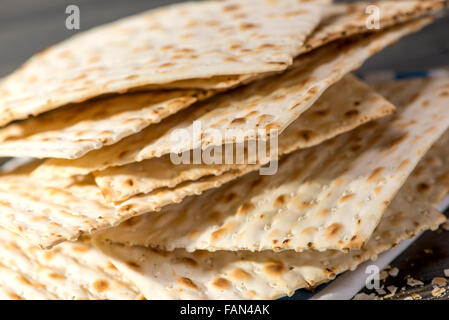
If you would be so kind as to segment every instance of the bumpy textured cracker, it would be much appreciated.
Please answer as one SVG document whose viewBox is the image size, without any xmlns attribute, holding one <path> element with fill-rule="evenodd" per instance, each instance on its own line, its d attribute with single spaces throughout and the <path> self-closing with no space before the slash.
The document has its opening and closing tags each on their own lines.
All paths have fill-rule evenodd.
<svg viewBox="0 0 449 320">
<path fill-rule="evenodd" d="M 151 126 L 139 133 L 110 146 L 89 153 L 80 159 L 72 160 L 50 159 L 34 172 L 34 176 L 43 179 L 61 176 L 83 175 L 94 171 L 161 156 L 168 153 L 189 150 L 200 145 L 204 149 L 213 145 L 220 145 L 226 142 L 234 142 L 228 128 L 241 130 L 240 134 L 236 130 L 238 140 L 251 139 L 259 135 L 258 129 L 277 129 L 280 133 L 301 114 L 311 106 L 328 87 L 339 80 L 346 74 L 360 66 L 368 57 L 407 34 L 420 28 L 430 22 L 430 18 L 415 21 L 392 28 L 384 32 L 377 33 L 344 43 L 334 43 L 297 59 L 291 69 L 281 75 L 258 81 L 245 88 L 223 96 L 213 98 L 197 108 L 190 108 L 171 117 L 157 126 Z M 170 141 L 172 131 L 181 128 L 189 129 L 190 135 L 174 145 Z M 192 133 L 193 120 L 200 120 L 204 135 L 201 139 Z M 207 134 L 206 128 L 215 128 L 226 134 L 222 134 L 223 139 L 218 141 Z"/>
<path fill-rule="evenodd" d="M 246 251 L 219 251 L 215 252 L 197 251 L 190 253 L 180 249 L 170 252 L 166 252 L 144 247 L 128 247 L 116 244 L 109 244 L 99 241 L 95 243 L 98 248 L 110 257 L 116 267 L 141 290 L 142 294 L 148 299 L 273 299 L 293 294 L 296 289 L 314 287 L 332 279 L 338 274 L 347 270 L 352 270 L 365 260 L 376 258 L 378 254 L 394 246 L 402 240 L 430 228 L 434 229 L 440 224 L 445 221 L 445 217 L 428 205 L 415 198 L 409 202 L 409 190 L 402 190 L 391 204 L 372 237 L 362 250 L 349 253 L 331 250 L 320 252 L 311 249 L 300 253 L 291 250 L 281 252 L 265 251 L 253 253 Z"/>
<path fill-rule="evenodd" d="M 311 108 L 304 113 L 289 126 L 285 130 L 278 138 L 278 156 L 292 151 L 316 145 L 341 133 L 351 130 L 357 126 L 369 121 L 394 112 L 395 108 L 381 96 L 372 89 L 359 81 L 353 75 L 348 75 L 328 89 L 314 104 Z M 95 180 L 107 201 L 123 201 L 134 195 L 142 193 L 148 193 L 158 188 L 165 187 L 172 188 L 185 181 L 195 180 L 208 175 L 219 175 L 224 172 L 243 168 L 246 164 L 225 164 L 224 157 L 220 158 L 223 164 L 173 164 L 168 155 L 159 158 L 155 158 L 118 167 L 113 167 L 95 173 Z M 245 144 L 245 161 L 249 161 L 247 146 Z M 269 160 L 268 159 L 253 159 L 262 164 Z"/>
<path fill-rule="evenodd" d="M 229 172 L 217 177 L 206 177 L 197 181 L 182 184 L 173 189 L 162 188 L 145 195 L 135 196 L 114 207 L 105 204 L 100 189 L 91 181 L 79 181 L 70 186 L 58 187 L 43 187 L 41 179 L 31 179 L 28 174 L 14 175 L 0 178 L 0 208 L 4 214 L 0 215 L 0 224 L 12 231 L 17 233 L 42 247 L 48 248 L 66 240 L 73 240 L 85 233 L 89 233 L 116 225 L 136 215 L 159 210 L 164 206 L 181 201 L 188 196 L 197 195 L 211 188 L 215 188 L 252 170 L 252 167 L 247 169 Z M 366 44 L 366 41 L 377 50 L 430 21 L 426 19 L 397 27 L 383 33 L 379 33 L 362 40 L 358 43 Z M 42 177 L 47 178 L 51 177 L 52 170 L 50 170 Z M 359 50 L 366 50 L 362 45 Z"/>
<path fill-rule="evenodd" d="M 210 94 L 211 93 L 190 90 L 186 91 L 139 93 L 129 94 L 91 101 L 59 109 L 41 116 L 10 125 L 0 131 L 0 156 L 32 157 L 39 158 L 56 158 L 73 159 L 81 157 L 89 151 L 113 144 L 122 139 L 138 132 L 153 123 L 158 123 L 163 119 L 179 111 Z"/>
<path fill-rule="evenodd" d="M 154 246 L 165 249 L 184 248 L 188 250 L 295 250 L 300 251 L 310 248 L 319 250 L 334 249 L 342 250 L 359 249 L 371 236 L 387 206 L 424 154 L 449 126 L 449 114 L 446 109 L 449 102 L 449 77 L 427 79 L 417 91 L 407 90 L 408 100 L 406 105 L 398 106 L 398 113 L 369 123 L 312 148 L 301 150 L 282 159 L 276 174 L 272 176 L 260 176 L 257 171 L 215 190 L 211 190 L 198 197 L 188 199 L 179 204 L 164 208 L 161 212 L 138 217 L 121 227 L 104 231 L 110 233 L 109 240 L 117 236 L 128 243 Z"/>
<path fill-rule="evenodd" d="M 416 191 L 420 193 L 428 202 L 435 205 L 440 203 L 449 192 L 449 152 L 448 148 L 449 144 L 449 132 L 446 132 L 443 136 L 431 149 L 415 170 L 410 178 L 413 182 Z"/>
<path fill-rule="evenodd" d="M 166 205 L 179 202 L 191 195 L 197 195 L 211 188 L 215 188 L 244 174 L 254 169 L 249 167 L 245 169 L 229 172 L 217 177 L 205 177 L 197 181 L 182 184 L 173 189 L 162 188 L 145 195 L 135 196 L 114 207 L 104 204 L 100 189 L 91 181 L 77 182 L 70 186 L 48 188 L 42 186 L 42 180 L 29 179 L 28 174 L 12 175 L 0 178 L 0 207 L 4 213 L 0 217 L 0 224 L 26 238 L 39 246 L 47 248 L 66 240 L 74 240 L 84 233 L 89 233 L 116 225 L 136 215 L 159 210 Z M 404 34 L 412 31 L 424 23 L 429 22 L 426 20 L 398 27 L 381 34 L 375 34 L 377 45 L 385 45 L 395 40 Z M 372 36 L 367 38 L 372 40 Z"/>
<path fill-rule="evenodd" d="M 307 39 L 305 45 L 301 48 L 301 53 L 307 52 L 335 40 L 357 34 L 367 32 L 373 32 L 384 29 L 397 24 L 412 20 L 421 16 L 434 13 L 445 7 L 449 2 L 440 0 L 434 1 L 423 1 L 419 0 L 411 1 L 406 0 L 398 2 L 388 1 L 373 1 L 358 3 L 346 3 L 334 4 L 326 8 L 322 21 L 314 31 Z M 380 14 L 379 29 L 367 27 L 367 21 L 372 21 L 369 19 L 372 12 L 366 9 L 370 6 L 374 6 L 378 8 Z"/>
<path fill-rule="evenodd" d="M 262 1 L 258 0 L 230 1 L 208 1 L 183 3 L 147 12 L 98 27 L 75 36 L 36 55 L 0 84 L 0 125 L 53 109 L 68 103 L 81 102 L 93 97 L 108 93 L 123 92 L 129 89 L 154 84 L 163 84 L 181 80 L 219 76 L 259 73 L 282 70 L 292 63 L 293 57 L 297 55 L 306 38 L 319 23 L 324 6 L 330 4 L 328 0 L 301 1 L 287 0 Z"/>
<path fill-rule="evenodd" d="M 62 244 L 60 247 L 47 251 L 42 250 L 30 244 L 20 237 L 0 227 L 0 283 L 3 279 L 3 267 L 9 269 L 11 273 L 15 273 L 19 275 L 9 277 L 11 283 L 17 281 L 21 287 L 31 286 L 40 293 L 47 295 L 42 299 L 136 299 L 141 297 L 140 293 L 134 286 L 123 279 L 120 273 L 103 254 L 89 244 L 80 242 Z M 36 299 L 40 297 L 18 287 L 15 292 L 18 296 L 27 299 Z"/>
</svg>

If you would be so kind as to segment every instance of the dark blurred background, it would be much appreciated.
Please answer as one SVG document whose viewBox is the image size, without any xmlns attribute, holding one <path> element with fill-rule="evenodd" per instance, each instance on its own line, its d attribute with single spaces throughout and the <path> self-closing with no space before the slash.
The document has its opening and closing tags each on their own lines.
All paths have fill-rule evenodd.
<svg viewBox="0 0 449 320">
<path fill-rule="evenodd" d="M 0 0 L 0 77 L 5 76 L 19 66 L 33 54 L 80 31 L 84 31 L 94 26 L 110 22 L 122 17 L 167 4 L 178 2 L 180 0 Z M 449 65 L 449 17 L 447 16 L 417 34 L 412 35 L 402 40 L 398 44 L 388 48 L 369 60 L 363 67 L 363 71 L 380 70 L 417 71 Z M 79 6 L 81 14 L 81 29 L 72 31 L 65 29 L 66 7 L 72 4 Z"/>
</svg>

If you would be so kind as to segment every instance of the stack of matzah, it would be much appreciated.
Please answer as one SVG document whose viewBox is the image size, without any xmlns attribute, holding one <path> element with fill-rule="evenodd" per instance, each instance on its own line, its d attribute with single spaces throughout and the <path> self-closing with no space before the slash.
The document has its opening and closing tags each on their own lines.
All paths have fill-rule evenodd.
<svg viewBox="0 0 449 320">
<path fill-rule="evenodd" d="M 370 87 L 350 74 L 378 51 L 433 21 L 432 15 L 446 6 L 446 1 L 388 1 L 335 5 L 326 0 L 236 0 L 185 3 L 148 12 L 82 33 L 31 58 L 24 66 L 0 82 L 0 156 L 39 158 L 9 162 L 0 176 L 0 291 L 4 299 L 260 299 L 281 297 L 325 282 L 426 229 L 436 229 L 446 218 L 432 207 L 449 192 L 449 162 L 447 146 L 449 135 L 449 78 L 434 78 L 386 83 Z M 381 12 L 379 28 L 371 30 L 367 23 L 366 5 L 376 5 Z M 203 155 L 200 162 L 175 162 L 180 157 L 195 158 L 195 154 Z M 263 141 L 268 150 L 255 152 L 253 146 Z M 195 135 L 198 123 L 202 130 Z"/>
</svg>

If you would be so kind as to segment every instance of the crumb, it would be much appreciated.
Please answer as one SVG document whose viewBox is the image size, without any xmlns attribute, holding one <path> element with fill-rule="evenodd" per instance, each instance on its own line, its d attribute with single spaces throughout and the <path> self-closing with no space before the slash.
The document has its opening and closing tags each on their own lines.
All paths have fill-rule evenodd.
<svg viewBox="0 0 449 320">
<path fill-rule="evenodd" d="M 381 271 L 379 275 L 379 279 L 383 281 L 387 279 L 389 275 L 390 274 L 386 271 Z"/>
<path fill-rule="evenodd" d="M 394 286 L 395 285 L 391 285 L 387 287 L 387 290 L 391 292 L 391 294 L 392 294 L 394 295 L 397 291 L 398 287 Z"/>
<path fill-rule="evenodd" d="M 389 275 L 392 277 L 396 277 L 398 275 L 399 271 L 399 269 L 395 267 L 396 268 L 392 268 L 389 272 Z"/>
<path fill-rule="evenodd" d="M 412 293 L 414 294 L 411 294 L 412 299 L 414 300 L 418 300 L 422 299 L 422 296 L 416 293 Z"/>
<path fill-rule="evenodd" d="M 447 284 L 447 280 L 445 278 L 439 277 L 435 277 L 434 279 L 433 277 L 432 283 L 433 285 L 442 286 L 446 286 Z"/>
<path fill-rule="evenodd" d="M 405 296 L 404 300 L 415 300 L 410 296 L 406 297 Z"/>
<path fill-rule="evenodd" d="M 424 252 L 427 254 L 433 254 L 433 250 L 431 249 L 424 249 Z"/>
<path fill-rule="evenodd" d="M 373 293 L 369 294 L 369 295 L 365 293 L 360 293 L 353 297 L 353 300 L 376 300 L 377 298 L 375 294 Z"/>
<path fill-rule="evenodd" d="M 432 296 L 436 297 L 440 297 L 445 295 L 446 291 L 446 289 L 444 288 L 437 287 L 433 289 L 431 293 L 432 293 Z"/>
<path fill-rule="evenodd" d="M 378 289 L 376 289 L 377 294 L 380 295 L 385 295 L 386 293 L 386 291 L 382 288 Z"/>
<path fill-rule="evenodd" d="M 421 281 L 413 278 L 409 276 L 407 279 L 407 285 L 414 287 L 417 286 L 421 286 L 425 284 Z"/>
</svg>

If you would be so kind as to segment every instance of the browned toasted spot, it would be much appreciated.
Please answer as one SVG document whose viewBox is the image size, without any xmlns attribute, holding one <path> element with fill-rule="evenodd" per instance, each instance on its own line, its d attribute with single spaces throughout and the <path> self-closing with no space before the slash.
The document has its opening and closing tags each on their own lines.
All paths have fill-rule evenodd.
<svg viewBox="0 0 449 320">
<path fill-rule="evenodd" d="M 140 265 L 136 262 L 132 260 L 128 260 L 127 262 L 126 260 L 126 264 L 130 267 L 134 269 L 140 269 Z"/>
<path fill-rule="evenodd" d="M 303 131 L 298 131 L 297 135 L 301 138 L 305 140 L 305 141 L 309 141 L 310 140 L 315 136 L 315 132 L 310 130 L 301 130 Z"/>
<path fill-rule="evenodd" d="M 430 185 L 424 182 L 419 183 L 416 187 L 417 191 L 420 193 L 425 193 L 429 192 L 430 188 L 431 189 Z"/>
<path fill-rule="evenodd" d="M 85 252 L 89 251 L 90 247 L 89 246 L 84 244 L 80 244 L 80 245 L 73 246 L 72 249 L 73 251 L 80 252 Z"/>
<path fill-rule="evenodd" d="M 67 278 L 63 275 L 58 274 L 54 273 L 50 273 L 48 276 L 53 279 L 58 280 L 63 280 Z"/>
<path fill-rule="evenodd" d="M 319 111 L 315 111 L 314 114 L 315 115 L 320 116 L 318 117 L 323 117 L 327 115 L 329 112 L 329 110 L 317 110 Z"/>
<path fill-rule="evenodd" d="M 190 279 L 185 277 L 182 277 L 178 278 L 177 282 L 182 286 L 189 288 L 189 289 L 198 290 L 198 286 Z"/>
<path fill-rule="evenodd" d="M 272 130 L 279 131 L 282 126 L 281 125 L 281 124 L 274 122 L 275 123 L 270 123 L 265 126 L 264 128 L 267 132 L 268 131 Z"/>
<path fill-rule="evenodd" d="M 342 231 L 343 227 L 340 223 L 334 223 L 332 224 L 326 228 L 325 232 L 327 237 L 329 238 L 333 237 L 337 235 Z"/>
<path fill-rule="evenodd" d="M 251 275 L 245 271 L 239 268 L 235 268 L 230 274 L 231 277 L 237 280 L 247 280 L 251 278 Z"/>
<path fill-rule="evenodd" d="M 234 62 L 239 62 L 240 60 L 236 57 L 229 56 L 222 59 L 225 61 Z"/>
<path fill-rule="evenodd" d="M 246 122 L 245 118 L 235 118 L 237 119 L 233 119 L 231 122 L 231 125 L 243 124 L 247 123 Z"/>
<path fill-rule="evenodd" d="M 305 210 L 311 208 L 316 205 L 316 202 L 310 201 L 301 201 L 297 204 L 297 208 L 300 210 Z"/>
<path fill-rule="evenodd" d="M 209 221 L 216 222 L 220 222 L 222 219 L 222 215 L 220 211 L 214 210 L 207 216 L 207 220 Z"/>
<path fill-rule="evenodd" d="M 211 234 L 211 241 L 213 242 L 217 241 L 221 238 L 227 233 L 231 233 L 229 232 L 234 228 L 235 224 L 236 223 L 231 222 L 227 222 L 220 228 L 215 231 Z"/>
<path fill-rule="evenodd" d="M 136 216 L 124 221 L 122 224 L 127 227 L 131 227 L 137 224 L 142 221 L 142 216 Z"/>
<path fill-rule="evenodd" d="M 24 298 L 20 296 L 15 293 L 11 292 L 7 292 L 8 297 L 13 300 L 25 300 Z"/>
<path fill-rule="evenodd" d="M 174 66 L 174 63 L 164 63 L 160 65 L 159 64 L 159 68 L 165 68 L 169 67 Z"/>
<path fill-rule="evenodd" d="M 181 263 L 189 266 L 194 268 L 198 267 L 198 262 L 195 260 L 191 258 L 187 257 L 183 257 L 176 259 L 176 261 L 177 263 Z"/>
<path fill-rule="evenodd" d="M 274 206 L 277 207 L 281 207 L 285 205 L 287 198 L 287 196 L 285 195 L 280 195 L 275 199 L 274 204 Z"/>
<path fill-rule="evenodd" d="M 109 283 L 105 280 L 96 280 L 93 284 L 93 288 L 98 292 L 102 292 L 106 291 L 109 287 Z"/>
<path fill-rule="evenodd" d="M 355 197 L 355 194 L 351 193 L 352 194 L 348 194 L 341 197 L 338 201 L 339 203 L 343 203 Z"/>
<path fill-rule="evenodd" d="M 232 283 L 228 280 L 220 277 L 221 278 L 217 278 L 212 281 L 212 286 L 220 290 L 225 290 L 229 288 L 231 284 Z"/>
<path fill-rule="evenodd" d="M 315 227 L 306 227 L 308 228 L 304 228 L 301 232 L 301 234 L 308 236 L 309 236 L 313 234 L 319 230 Z"/>
<path fill-rule="evenodd" d="M 244 215 L 248 214 L 249 212 L 255 208 L 254 204 L 251 202 L 246 202 L 239 207 L 237 211 L 237 215 L 241 216 Z"/>
<path fill-rule="evenodd" d="M 120 152 L 118 156 L 120 159 L 127 155 L 129 151 L 125 150 L 125 151 Z"/>
<path fill-rule="evenodd" d="M 327 208 L 324 208 L 320 209 L 317 213 L 317 217 L 319 218 L 323 218 L 327 217 L 330 213 L 331 212 L 330 209 Z"/>
<path fill-rule="evenodd" d="M 51 260 L 53 258 L 54 254 L 52 251 L 46 251 L 44 254 L 44 258 L 47 260 Z"/>
<path fill-rule="evenodd" d="M 380 178 L 382 173 L 385 169 L 384 167 L 377 167 L 372 171 L 370 175 L 367 179 L 366 181 L 369 182 L 373 182 L 379 179 Z"/>
<path fill-rule="evenodd" d="M 287 17 L 288 17 L 300 15 L 308 13 L 308 11 L 306 10 L 295 10 L 293 11 L 287 12 L 283 15 Z"/>
<path fill-rule="evenodd" d="M 354 109 L 350 110 L 346 112 L 345 112 L 344 116 L 347 118 L 355 117 L 355 116 L 359 115 L 360 112 L 358 110 Z"/>
<path fill-rule="evenodd" d="M 405 168 L 410 162 L 410 160 L 408 159 L 403 160 L 400 164 L 399 163 L 398 170 L 401 170 Z"/>
<path fill-rule="evenodd" d="M 257 27 L 258 26 L 252 23 L 242 23 L 240 26 L 241 31 L 242 30 L 245 30 L 252 29 Z"/>
<path fill-rule="evenodd" d="M 238 10 L 241 6 L 236 4 L 232 4 L 224 6 L 222 10 L 226 12 Z"/>
<path fill-rule="evenodd" d="M 375 195 L 379 195 L 381 192 L 383 188 L 381 187 L 383 186 L 379 186 L 375 187 L 373 191 L 374 191 Z"/>
<path fill-rule="evenodd" d="M 232 192 L 228 194 L 223 197 L 223 202 L 225 203 L 229 203 L 237 199 L 238 197 L 239 196 L 235 193 Z"/>
<path fill-rule="evenodd" d="M 263 268 L 264 272 L 269 276 L 274 277 L 278 277 L 282 275 L 286 269 L 283 263 L 280 261 L 279 261 L 274 260 L 266 263 Z"/>
<path fill-rule="evenodd" d="M 116 265 L 114 265 L 110 262 L 108 262 L 106 268 L 111 270 L 115 272 L 115 271 L 119 271 L 118 270 L 115 266 Z"/>
<path fill-rule="evenodd" d="M 21 282 L 26 285 L 30 285 L 31 287 L 32 283 L 30 281 L 22 276 L 19 276 L 18 278 L 19 282 Z"/>
</svg>

